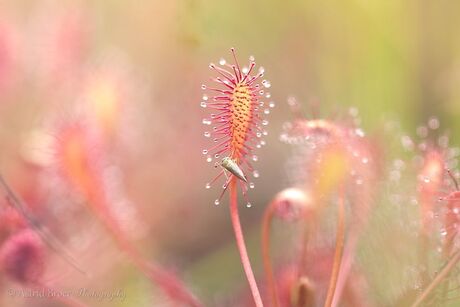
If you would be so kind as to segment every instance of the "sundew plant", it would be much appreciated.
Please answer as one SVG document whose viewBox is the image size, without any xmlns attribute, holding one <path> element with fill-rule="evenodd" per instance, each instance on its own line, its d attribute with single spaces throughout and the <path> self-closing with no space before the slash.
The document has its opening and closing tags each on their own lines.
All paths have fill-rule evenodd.
<svg viewBox="0 0 460 307">
<path fill-rule="evenodd" d="M 460 36 L 460 3 L 441 1 L 404 2 L 386 1 L 219 1 L 197 0 L 171 1 L 44 1 L 4 0 L 0 6 L 0 307 L 76 306 L 197 307 L 397 307 L 460 306 Z"/>
</svg>

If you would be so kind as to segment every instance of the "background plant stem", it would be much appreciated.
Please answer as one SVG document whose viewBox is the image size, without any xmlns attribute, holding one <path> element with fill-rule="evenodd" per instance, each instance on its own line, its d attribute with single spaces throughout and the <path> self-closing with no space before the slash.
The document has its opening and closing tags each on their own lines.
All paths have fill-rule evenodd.
<svg viewBox="0 0 460 307">
<path fill-rule="evenodd" d="M 279 299 L 277 293 L 276 284 L 275 284 L 273 268 L 271 263 L 270 254 L 270 233 L 271 225 L 273 218 L 274 211 L 276 208 L 276 202 L 271 202 L 265 211 L 262 224 L 262 254 L 267 283 L 268 290 L 270 294 L 271 302 L 272 306 L 277 307 L 279 306 Z"/>
<path fill-rule="evenodd" d="M 342 255 L 345 239 L 345 212 L 344 197 L 343 186 L 341 188 L 338 205 L 337 229 L 335 253 L 333 265 L 332 270 L 331 277 L 327 294 L 325 303 L 324 307 L 331 307 L 333 299 L 338 277 L 340 271 L 340 267 L 342 259 Z"/>
</svg>

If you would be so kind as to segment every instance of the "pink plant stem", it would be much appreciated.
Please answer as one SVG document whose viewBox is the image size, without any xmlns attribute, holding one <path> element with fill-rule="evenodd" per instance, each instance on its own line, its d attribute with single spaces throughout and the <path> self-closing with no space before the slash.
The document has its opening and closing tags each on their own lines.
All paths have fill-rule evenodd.
<svg viewBox="0 0 460 307">
<path fill-rule="evenodd" d="M 448 276 L 451 271 L 457 264 L 460 260 L 460 251 L 459 251 L 454 254 L 454 255 L 449 261 L 446 265 L 436 276 L 417 299 L 411 306 L 412 307 L 416 307 L 420 306 L 436 287 Z"/>
<path fill-rule="evenodd" d="M 152 263 L 152 262 L 145 259 L 126 236 L 124 232 L 110 212 L 103 196 L 98 193 L 88 198 L 101 221 L 112 235 L 119 248 L 125 252 L 140 271 L 143 273 L 153 282 L 172 300 L 181 306 L 199 307 L 203 306 L 177 277 L 173 274 L 167 271 L 160 266 Z"/>
<path fill-rule="evenodd" d="M 279 300 L 276 287 L 273 270 L 270 257 L 270 235 L 271 225 L 273 218 L 274 212 L 276 208 L 276 202 L 271 202 L 265 211 L 262 224 L 262 253 L 264 268 L 267 280 L 268 290 L 270 294 L 271 300 L 271 306 L 275 307 L 279 307 Z"/>
<path fill-rule="evenodd" d="M 300 255 L 300 260 L 298 274 L 298 279 L 307 274 L 308 251 L 309 243 L 311 239 L 315 233 L 316 229 L 316 216 L 315 212 L 313 217 L 309 217 L 307 212 L 304 213 L 303 222 L 304 228 L 302 237 Z"/>
<path fill-rule="evenodd" d="M 342 258 L 343 249 L 345 240 L 345 211 L 344 198 L 343 187 L 341 187 L 340 192 L 338 207 L 337 227 L 336 238 L 336 243 L 334 259 L 330 281 L 325 303 L 324 307 L 331 307 L 339 275 Z"/>
<path fill-rule="evenodd" d="M 423 268 L 421 273 L 422 285 L 425 285 L 429 277 L 428 272 L 428 253 L 430 249 L 430 240 L 429 235 L 431 228 L 430 220 L 427 216 L 427 212 L 432 209 L 425 209 L 430 207 L 430 200 L 427 200 L 426 197 L 422 197 L 422 208 L 426 208 L 421 211 L 422 217 L 420 236 L 421 241 L 419 251 L 419 261 Z"/>
<path fill-rule="evenodd" d="M 451 254 L 454 243 L 455 234 L 456 234 L 455 224 L 457 221 L 457 215 L 455 212 L 455 201 L 449 200 L 447 204 L 447 210 L 445 218 L 445 225 L 444 225 L 446 233 L 446 239 L 444 243 L 443 249 L 443 253 L 446 258 L 449 258 Z"/>
<path fill-rule="evenodd" d="M 455 208 L 455 201 L 449 200 L 447 206 L 447 210 L 445 218 L 445 223 L 444 225 L 446 233 L 446 237 L 443 248 L 443 252 L 445 259 L 449 259 L 450 255 L 451 255 L 454 244 L 454 240 L 456 236 L 456 231 L 455 224 L 457 220 L 457 215 L 454 210 Z M 449 279 L 444 284 L 442 288 L 441 295 L 442 300 L 446 297 L 449 287 Z"/>
<path fill-rule="evenodd" d="M 240 255 L 241 260 L 252 294 L 256 307 L 263 307 L 263 303 L 261 297 L 251 266 L 246 247 L 239 217 L 238 210 L 237 192 L 236 185 L 236 177 L 232 177 L 229 188 L 230 192 L 230 214 L 233 228 L 237 245 Z"/>
<path fill-rule="evenodd" d="M 347 240 L 347 244 L 344 249 L 344 252 L 336 288 L 334 295 L 334 298 L 332 303 L 332 307 L 338 306 L 341 297 L 347 281 L 350 272 L 353 264 L 356 248 L 358 241 L 359 233 L 356 231 L 349 235 L 349 239 Z"/>
</svg>

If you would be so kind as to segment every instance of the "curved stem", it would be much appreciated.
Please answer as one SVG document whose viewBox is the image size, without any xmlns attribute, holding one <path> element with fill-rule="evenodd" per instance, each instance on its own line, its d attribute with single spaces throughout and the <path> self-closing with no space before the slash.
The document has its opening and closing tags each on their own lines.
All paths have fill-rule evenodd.
<svg viewBox="0 0 460 307">
<path fill-rule="evenodd" d="M 452 252 L 452 249 L 454 245 L 454 240 L 456 237 L 456 233 L 457 229 L 455 228 L 455 224 L 457 220 L 457 215 L 454 211 L 455 203 L 452 201 L 448 201 L 446 214 L 444 228 L 446 232 L 446 236 L 445 241 L 443 247 L 443 251 L 444 257 L 448 260 Z M 441 291 L 441 298 L 444 299 L 446 298 L 449 287 L 449 279 L 444 284 Z"/>
<path fill-rule="evenodd" d="M 359 235 L 355 228 L 355 231 L 349 230 L 346 247 L 345 245 L 344 249 L 339 274 L 332 304 L 332 307 L 337 307 L 345 287 L 353 264 L 354 258 L 355 253 Z"/>
<path fill-rule="evenodd" d="M 418 260 L 422 268 L 420 273 L 421 281 L 421 285 L 425 286 L 429 278 L 429 265 L 428 254 L 430 250 L 430 241 L 431 219 L 427 216 L 429 211 L 430 213 L 432 209 L 431 198 L 433 197 L 430 195 L 428 196 L 422 193 L 420 203 L 421 201 L 421 214 L 420 239 L 420 244 L 418 250 Z"/>
<path fill-rule="evenodd" d="M 182 306 L 200 307 L 204 305 L 199 302 L 195 296 L 190 292 L 179 278 L 170 272 L 146 259 L 142 256 L 138 249 L 133 245 L 110 212 L 103 196 L 96 192 L 89 197 L 89 201 L 92 205 L 93 210 L 95 211 L 97 216 L 112 235 L 119 248 L 127 254 L 135 266 L 164 292 L 169 298 Z"/>
<path fill-rule="evenodd" d="M 271 263 L 270 254 L 270 235 L 271 225 L 276 207 L 276 202 L 271 202 L 265 211 L 263 218 L 262 227 L 262 253 L 264 268 L 266 276 L 268 289 L 271 299 L 271 305 L 275 307 L 279 307 L 279 302 L 274 276 L 273 268 Z"/>
<path fill-rule="evenodd" d="M 429 295 L 444 279 L 444 278 L 448 276 L 451 271 L 460 260 L 460 251 L 458 251 L 449 261 L 446 265 L 432 281 L 412 305 L 411 307 L 415 307 L 420 306 Z"/>
<path fill-rule="evenodd" d="M 229 188 L 230 192 L 230 214 L 233 228 L 238 249 L 240 254 L 240 258 L 250 287 L 255 304 L 258 307 L 263 307 L 262 300 L 257 285 L 247 252 L 245 243 L 238 212 L 237 192 L 236 185 L 236 179 L 234 176 L 231 180 Z"/>
<path fill-rule="evenodd" d="M 300 255 L 299 267 L 298 274 L 298 279 L 306 275 L 308 258 L 308 249 L 309 243 L 312 237 L 316 230 L 316 217 L 314 216 L 307 220 L 307 212 L 305 212 L 303 219 L 303 228 L 304 226 L 302 237 Z M 316 213 L 311 213 L 314 214 Z"/>
<path fill-rule="evenodd" d="M 343 188 L 342 186 L 339 198 L 338 209 L 337 225 L 336 242 L 334 259 L 330 281 L 325 303 L 324 307 L 331 307 L 337 282 L 340 270 L 340 267 L 342 259 L 342 255 L 345 239 L 345 208 L 344 201 Z"/>
</svg>

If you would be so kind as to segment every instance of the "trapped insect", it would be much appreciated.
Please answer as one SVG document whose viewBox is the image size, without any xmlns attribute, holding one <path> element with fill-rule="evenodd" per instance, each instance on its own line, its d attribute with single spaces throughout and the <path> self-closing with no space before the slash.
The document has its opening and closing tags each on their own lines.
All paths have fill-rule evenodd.
<svg viewBox="0 0 460 307">
<path fill-rule="evenodd" d="M 218 205 L 233 180 L 241 189 L 243 196 L 246 197 L 249 188 L 254 188 L 254 183 L 248 181 L 247 176 L 251 173 L 255 179 L 259 177 L 259 172 L 253 168 L 252 161 L 258 161 L 258 156 L 253 153 L 255 149 L 265 145 L 265 141 L 261 138 L 269 133 L 263 128 L 269 124 L 265 117 L 276 104 L 272 101 L 265 101 L 272 96 L 266 90 L 272 86 L 268 80 L 260 80 L 264 75 L 264 68 L 260 67 L 255 71 L 256 64 L 253 56 L 249 57 L 249 63 L 245 66 L 240 66 L 235 53 L 235 48 L 230 49 L 233 59 L 233 63 L 228 63 L 222 58 L 218 64 L 211 63 L 209 67 L 217 73 L 216 77 L 211 79 L 217 86 L 202 84 L 201 88 L 205 91 L 200 102 L 201 107 L 211 112 L 208 117 L 203 119 L 202 123 L 206 126 L 210 126 L 203 136 L 212 140 L 212 147 L 203 149 L 202 153 L 206 158 L 206 162 L 210 163 L 215 158 L 223 157 L 213 165 L 222 168 L 219 172 L 210 182 L 206 183 L 205 188 L 209 190 L 215 182 L 225 176 L 225 182 L 222 186 L 223 190 L 214 203 Z M 229 172 L 233 175 L 228 177 Z"/>
<path fill-rule="evenodd" d="M 247 179 L 243 172 L 236 162 L 229 157 L 224 157 L 222 160 L 220 165 L 225 169 L 234 175 L 241 180 L 247 183 Z"/>
</svg>

